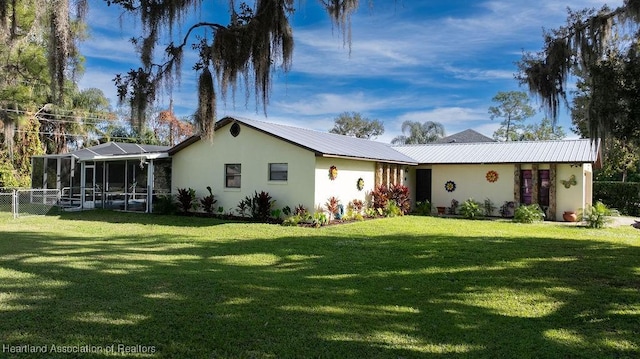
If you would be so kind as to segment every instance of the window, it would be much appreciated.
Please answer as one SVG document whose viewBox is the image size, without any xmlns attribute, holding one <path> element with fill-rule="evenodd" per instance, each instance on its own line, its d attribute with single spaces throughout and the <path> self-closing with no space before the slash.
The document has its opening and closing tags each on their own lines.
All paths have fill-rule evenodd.
<svg viewBox="0 0 640 359">
<path fill-rule="evenodd" d="M 538 203 L 542 206 L 549 206 L 550 182 L 550 170 L 541 170 L 537 173 L 539 173 L 539 198 Z"/>
<path fill-rule="evenodd" d="M 240 133 L 240 125 L 237 123 L 233 123 L 230 128 L 230 132 L 233 137 L 237 137 Z"/>
<path fill-rule="evenodd" d="M 549 206 L 550 170 L 540 170 L 536 173 L 538 174 L 537 183 L 534 183 L 533 178 L 533 170 L 521 170 L 521 203 L 528 204 L 537 203 L 542 206 Z M 534 186 L 536 186 L 538 191 L 538 198 L 533 198 Z"/>
<path fill-rule="evenodd" d="M 286 163 L 270 163 L 269 166 L 269 181 L 287 181 L 288 179 L 288 164 Z"/>
<path fill-rule="evenodd" d="M 241 188 L 241 164 L 225 164 L 225 188 Z"/>
</svg>

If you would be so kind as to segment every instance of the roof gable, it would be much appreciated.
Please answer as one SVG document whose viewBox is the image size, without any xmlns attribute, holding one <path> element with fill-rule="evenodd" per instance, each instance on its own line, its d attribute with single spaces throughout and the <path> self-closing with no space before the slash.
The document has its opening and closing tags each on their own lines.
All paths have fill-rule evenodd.
<svg viewBox="0 0 640 359">
<path fill-rule="evenodd" d="M 411 164 L 416 163 L 413 159 L 395 150 L 388 144 L 380 142 L 302 128 L 235 117 L 225 117 L 216 123 L 216 131 L 235 122 L 313 152 L 318 156 L 352 158 L 366 160 L 390 162 L 394 163 Z M 171 149 L 169 153 L 173 154 L 198 141 L 201 137 L 192 137 Z"/>
</svg>

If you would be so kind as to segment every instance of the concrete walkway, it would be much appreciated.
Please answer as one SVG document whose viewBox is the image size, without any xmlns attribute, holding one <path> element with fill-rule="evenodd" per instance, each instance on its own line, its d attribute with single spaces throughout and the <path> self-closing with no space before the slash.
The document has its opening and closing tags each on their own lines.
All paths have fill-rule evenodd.
<svg viewBox="0 0 640 359">
<path fill-rule="evenodd" d="M 628 226 L 635 225 L 636 228 L 640 228 L 640 218 L 624 216 L 615 216 L 617 217 L 613 217 L 612 216 L 613 220 L 610 225 L 611 226 Z"/>
</svg>

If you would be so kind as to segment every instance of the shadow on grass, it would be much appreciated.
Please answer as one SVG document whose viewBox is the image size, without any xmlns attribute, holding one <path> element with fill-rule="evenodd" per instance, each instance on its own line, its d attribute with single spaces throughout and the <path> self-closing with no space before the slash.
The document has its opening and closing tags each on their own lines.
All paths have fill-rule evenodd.
<svg viewBox="0 0 640 359">
<path fill-rule="evenodd" d="M 80 237 L 55 238 L 35 233 L 15 232 L 0 241 L 0 337 L 5 345 L 91 345 L 102 348 L 120 344 L 139 349 L 153 347 L 152 358 L 322 358 L 529 357 L 634 357 L 640 354 L 638 318 L 640 310 L 640 248 L 583 240 L 560 240 L 533 235 L 520 239 L 467 237 L 442 234 L 430 236 L 380 236 L 369 238 L 324 235 L 220 242 L 175 243 L 151 234 L 146 238 L 123 235 L 98 241 Z M 95 358 L 108 357 L 105 353 L 79 353 L 78 357 Z M 70 354 L 48 353 L 50 358 L 68 358 Z M 27 358 L 31 355 L 4 353 L 10 358 Z"/>
<path fill-rule="evenodd" d="M 97 209 L 77 212 L 67 212 L 61 211 L 51 214 L 59 216 L 61 220 L 86 221 L 96 221 L 110 223 L 120 223 L 143 224 L 147 225 L 152 224 L 159 225 L 185 227 L 202 227 L 218 225 L 228 223 L 235 223 L 238 221 L 228 220 L 224 220 L 210 217 L 194 216 L 152 214 L 106 210 Z"/>
</svg>

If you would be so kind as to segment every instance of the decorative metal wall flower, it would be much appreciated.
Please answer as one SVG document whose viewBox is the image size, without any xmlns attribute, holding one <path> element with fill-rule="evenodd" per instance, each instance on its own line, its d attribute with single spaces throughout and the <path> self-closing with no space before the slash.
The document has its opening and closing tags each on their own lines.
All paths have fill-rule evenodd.
<svg viewBox="0 0 640 359">
<path fill-rule="evenodd" d="M 359 178 L 357 181 L 357 189 L 360 191 L 362 191 L 364 187 L 364 182 L 363 178 Z"/>
<path fill-rule="evenodd" d="M 445 184 L 445 189 L 447 192 L 451 192 L 455 191 L 456 187 L 456 186 L 455 182 L 451 181 L 447 181 Z"/>
<path fill-rule="evenodd" d="M 497 181 L 499 177 L 498 173 L 496 171 L 492 170 L 491 170 L 486 173 L 486 180 L 491 183 L 493 183 Z"/>
<path fill-rule="evenodd" d="M 330 180 L 334 180 L 336 179 L 338 174 L 338 170 L 336 166 L 332 165 L 329 170 L 329 178 Z"/>
</svg>

